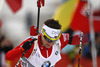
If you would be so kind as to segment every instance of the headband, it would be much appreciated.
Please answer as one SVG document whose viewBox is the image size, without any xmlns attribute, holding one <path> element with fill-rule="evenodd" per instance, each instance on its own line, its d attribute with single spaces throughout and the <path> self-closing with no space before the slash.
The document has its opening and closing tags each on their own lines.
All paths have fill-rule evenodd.
<svg viewBox="0 0 100 67">
<path fill-rule="evenodd" d="M 61 35 L 60 30 L 61 29 L 57 29 L 51 28 L 46 25 L 45 24 L 42 28 L 42 34 L 44 35 L 51 40 L 55 40 L 59 39 Z"/>
</svg>

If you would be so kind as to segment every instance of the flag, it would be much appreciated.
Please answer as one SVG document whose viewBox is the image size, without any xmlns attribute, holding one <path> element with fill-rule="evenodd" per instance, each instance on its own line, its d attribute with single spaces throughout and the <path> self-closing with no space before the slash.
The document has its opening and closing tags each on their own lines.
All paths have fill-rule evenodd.
<svg viewBox="0 0 100 67">
<path fill-rule="evenodd" d="M 62 26 L 61 31 L 65 31 L 69 29 L 72 19 L 74 15 L 74 13 L 77 7 L 77 5 L 79 1 L 80 0 L 69 0 L 67 1 L 63 4 L 58 7 L 54 15 L 53 16 L 54 19 L 59 21 L 59 22 Z"/>
<path fill-rule="evenodd" d="M 6 0 L 6 1 L 8 5 L 15 14 L 22 6 L 22 0 Z"/>
<path fill-rule="evenodd" d="M 58 8 L 55 13 L 53 17 L 55 20 L 59 20 L 59 22 L 62 26 L 61 31 L 67 31 L 68 29 L 72 29 L 74 31 L 81 31 L 85 33 L 89 33 L 90 31 L 89 27 L 90 29 L 89 24 L 89 17 L 87 15 L 86 10 L 87 2 L 86 1 L 76 0 L 69 0 L 63 4 L 59 7 Z M 95 18 L 94 17 L 93 23 L 94 27 L 94 31 L 96 32 L 100 32 L 100 19 Z M 94 14 L 97 15 L 97 14 L 98 13 Z M 100 16 L 98 17 L 100 18 Z"/>
<path fill-rule="evenodd" d="M 84 2 L 80 0 L 78 4 L 77 8 L 75 12 L 71 23 L 70 28 L 74 30 L 79 30 L 85 33 L 89 33 L 90 31 L 90 26 L 89 28 L 90 24 L 89 26 L 90 23 L 89 18 L 86 13 L 86 10 L 87 2 Z M 99 19 L 97 19 L 97 13 L 93 15 L 96 17 L 93 17 L 93 23 L 94 31 L 96 32 L 100 32 L 100 15 L 99 17 L 98 15 Z M 98 14 L 99 16 L 99 13 Z"/>
</svg>

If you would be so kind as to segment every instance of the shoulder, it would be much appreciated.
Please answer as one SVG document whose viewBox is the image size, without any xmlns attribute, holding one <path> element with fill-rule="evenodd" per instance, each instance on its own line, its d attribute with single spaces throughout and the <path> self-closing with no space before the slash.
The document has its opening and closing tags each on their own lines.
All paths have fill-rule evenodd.
<svg viewBox="0 0 100 67">
<path fill-rule="evenodd" d="M 66 40 L 69 40 L 69 34 L 67 33 L 62 33 L 60 38 L 61 42 L 63 39 L 64 43 Z"/>
<path fill-rule="evenodd" d="M 69 39 L 69 34 L 67 33 L 62 33 L 60 39 L 61 45 L 61 49 L 65 47 L 68 43 Z"/>
</svg>

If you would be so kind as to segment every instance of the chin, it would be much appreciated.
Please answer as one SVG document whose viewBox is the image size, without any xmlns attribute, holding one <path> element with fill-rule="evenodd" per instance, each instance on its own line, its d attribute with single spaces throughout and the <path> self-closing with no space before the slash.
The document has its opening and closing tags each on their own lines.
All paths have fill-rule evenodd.
<svg viewBox="0 0 100 67">
<path fill-rule="evenodd" d="M 50 48 L 52 46 L 45 46 L 46 48 Z"/>
<path fill-rule="evenodd" d="M 49 48 L 51 47 L 46 47 Z"/>
</svg>

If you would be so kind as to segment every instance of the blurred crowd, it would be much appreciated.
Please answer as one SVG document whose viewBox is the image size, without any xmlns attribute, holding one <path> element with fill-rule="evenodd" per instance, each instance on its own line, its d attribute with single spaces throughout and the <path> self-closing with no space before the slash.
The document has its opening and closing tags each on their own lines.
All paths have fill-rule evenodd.
<svg viewBox="0 0 100 67">
<path fill-rule="evenodd" d="M 0 67 L 7 67 L 7 64 L 5 59 L 5 55 L 8 51 L 13 49 L 13 45 L 11 41 L 9 39 L 5 37 L 6 36 L 2 34 L 2 21 L 0 19 Z"/>
</svg>

